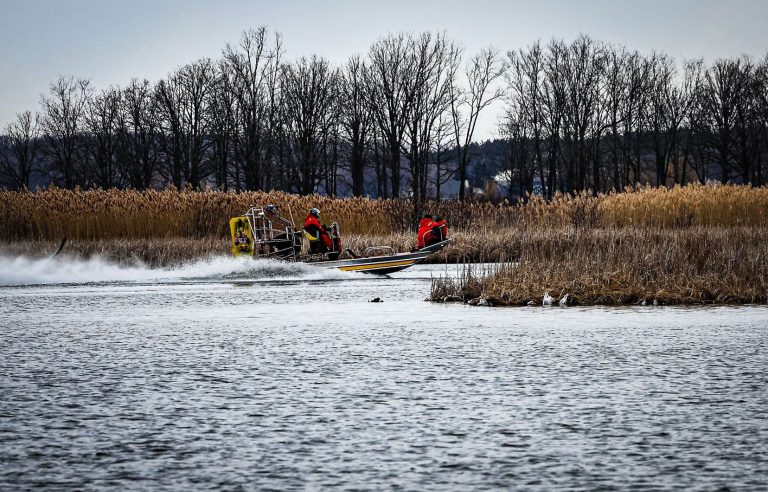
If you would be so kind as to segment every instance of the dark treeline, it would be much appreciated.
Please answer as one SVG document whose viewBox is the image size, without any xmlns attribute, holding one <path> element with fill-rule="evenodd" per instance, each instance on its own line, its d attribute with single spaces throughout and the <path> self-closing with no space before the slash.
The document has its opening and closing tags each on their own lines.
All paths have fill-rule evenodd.
<svg viewBox="0 0 768 492">
<path fill-rule="evenodd" d="M 131 80 L 126 86 L 95 90 L 87 80 L 60 77 L 41 98 L 40 113 L 24 112 L 6 127 L 0 146 L 0 185 L 16 189 L 51 182 L 61 187 L 142 188 L 169 186 L 231 190 L 280 190 L 303 194 L 318 192 L 332 195 L 411 196 L 417 201 L 446 194 L 447 182 L 459 184 L 455 191 L 462 199 L 500 171 L 505 172 L 509 195 L 521 195 L 539 185 L 542 192 L 619 189 L 639 181 L 664 185 L 714 179 L 762 185 L 768 153 L 768 63 L 746 58 L 719 60 L 707 68 L 700 60 L 679 63 L 664 54 L 643 55 L 582 36 L 569 44 L 558 40 L 507 53 L 506 58 L 491 47 L 464 59 L 464 51 L 444 34 L 391 34 L 375 42 L 364 56 L 353 56 L 342 66 L 333 66 L 319 55 L 286 61 L 281 36 L 262 28 L 244 32 L 237 45 L 227 45 L 218 59 L 201 59 L 179 68 L 160 81 Z M 506 150 L 499 155 L 477 153 L 499 146 L 473 144 L 478 118 L 490 104 L 503 99 L 508 107 L 499 127 Z"/>
<path fill-rule="evenodd" d="M 318 55 L 286 62 L 280 35 L 263 28 L 244 32 L 238 44 L 226 46 L 218 60 L 201 59 L 179 68 L 160 81 L 131 80 L 126 87 L 95 91 L 87 80 L 60 77 L 42 97 L 40 114 L 24 113 L 6 128 L 1 173 L 7 187 L 29 187 L 35 182 L 52 182 L 61 187 L 143 188 L 168 186 L 233 190 L 280 190 L 303 194 L 318 192 L 333 195 L 411 196 L 420 199 L 433 195 L 457 171 L 465 178 L 470 146 L 479 112 L 503 94 L 498 86 L 505 62 L 491 47 L 463 62 L 461 48 L 443 34 L 401 34 L 385 36 L 371 46 L 366 56 L 355 56 L 337 68 Z"/>
<path fill-rule="evenodd" d="M 501 130 L 507 139 L 512 188 L 531 191 L 537 179 L 546 194 L 590 189 L 596 192 L 623 188 L 636 183 L 649 183 L 657 185 L 685 184 L 692 179 L 703 183 L 712 180 L 763 185 L 768 154 L 768 58 L 757 64 L 749 58 L 720 59 L 707 68 L 699 59 L 679 64 L 665 54 L 656 53 L 646 56 L 582 36 L 570 44 L 557 41 L 508 52 L 508 68 L 505 74 L 509 91 L 509 108 Z"/>
</svg>

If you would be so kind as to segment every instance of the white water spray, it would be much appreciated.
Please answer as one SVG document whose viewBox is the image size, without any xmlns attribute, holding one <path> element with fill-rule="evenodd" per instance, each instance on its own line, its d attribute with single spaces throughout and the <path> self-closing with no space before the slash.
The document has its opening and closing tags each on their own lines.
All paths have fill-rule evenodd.
<svg viewBox="0 0 768 492">
<path fill-rule="evenodd" d="M 158 282 L 224 280 L 232 281 L 291 280 L 329 280 L 347 278 L 350 274 L 334 270 L 325 269 L 301 263 L 290 263 L 270 260 L 217 256 L 184 264 L 179 267 L 154 269 L 142 264 L 128 265 L 121 265 L 97 256 L 89 259 L 83 259 L 64 256 L 49 258 L 10 257 L 0 256 L 0 286 L 101 283 L 110 282 Z"/>
</svg>

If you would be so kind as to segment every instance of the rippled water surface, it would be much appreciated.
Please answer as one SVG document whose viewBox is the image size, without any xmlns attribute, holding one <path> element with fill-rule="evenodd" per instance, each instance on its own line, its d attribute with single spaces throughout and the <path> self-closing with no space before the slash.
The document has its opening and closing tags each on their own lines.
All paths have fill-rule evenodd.
<svg viewBox="0 0 768 492">
<path fill-rule="evenodd" d="M 24 489 L 41 486 L 69 489 L 362 489 L 400 488 L 417 490 L 650 488 L 763 490 L 768 480 L 768 392 L 766 388 L 768 308 L 760 307 L 663 308 L 528 308 L 500 309 L 424 303 L 432 276 L 444 273 L 444 267 L 420 266 L 386 278 L 319 270 L 301 265 L 247 264 L 224 258 L 172 270 L 121 268 L 99 261 L 0 259 L 0 489 Z"/>
</svg>

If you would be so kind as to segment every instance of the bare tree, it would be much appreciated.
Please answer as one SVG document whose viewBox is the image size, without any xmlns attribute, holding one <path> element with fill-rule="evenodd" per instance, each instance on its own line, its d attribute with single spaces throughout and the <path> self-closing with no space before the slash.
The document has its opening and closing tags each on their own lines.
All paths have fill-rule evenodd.
<svg viewBox="0 0 768 492">
<path fill-rule="evenodd" d="M 84 129 L 88 132 L 87 139 L 87 148 L 93 164 L 92 174 L 94 183 L 98 186 L 104 188 L 110 188 L 118 185 L 120 181 L 117 157 L 119 142 L 119 124 L 122 101 L 122 92 L 116 88 L 109 88 L 91 98 L 86 108 L 84 119 Z"/>
<path fill-rule="evenodd" d="M 270 139 L 274 139 L 277 125 L 279 76 L 282 52 L 282 37 L 275 33 L 270 43 L 270 35 L 265 27 L 244 31 L 238 46 L 227 45 L 223 53 L 224 62 L 232 75 L 232 85 L 236 102 L 236 113 L 238 125 L 234 140 L 237 164 L 242 166 L 242 183 L 246 189 L 263 189 L 273 148 Z M 239 167 L 235 172 L 237 190 L 241 187 Z"/>
<path fill-rule="evenodd" d="M 381 197 L 411 195 L 415 211 L 428 196 L 441 196 L 446 179 L 458 177 L 460 199 L 467 199 L 466 185 L 503 172 L 509 175 L 510 193 L 523 197 L 537 189 L 535 182 L 541 180 L 544 195 L 590 189 L 595 193 L 639 183 L 686 184 L 693 172 L 701 183 L 713 179 L 763 185 L 768 158 L 768 57 L 756 62 L 747 57 L 718 60 L 706 67 L 701 61 L 678 62 L 662 53 L 644 55 L 582 36 L 568 43 L 558 40 L 508 52 L 503 59 L 490 47 L 469 59 L 463 74 L 458 74 L 462 53 L 444 34 L 391 34 L 373 43 L 365 57 L 353 56 L 339 72 L 318 56 L 284 65 L 282 38 L 262 28 L 245 31 L 236 46 L 227 45 L 218 61 L 203 59 L 179 68 L 157 83 L 132 80 L 124 90 L 112 88 L 93 94 L 88 81 L 61 76 L 41 98 L 40 120 L 29 112 L 18 115 L 0 142 L 0 173 L 4 185 L 19 188 L 33 184 L 36 175 L 47 176 L 60 187 L 125 186 L 140 188 L 169 184 L 199 188 L 213 182 L 220 189 L 270 189 L 362 195 L 369 191 Z M 480 114 L 503 95 L 498 83 L 508 62 L 506 80 L 507 106 L 499 130 L 506 142 L 479 145 L 473 141 Z M 472 153 L 487 156 L 472 162 Z"/>
<path fill-rule="evenodd" d="M 152 86 L 148 80 L 139 81 L 134 78 L 123 91 L 122 106 L 119 125 L 121 137 L 120 154 L 120 164 L 121 172 L 130 187 L 138 189 L 148 188 L 152 183 L 160 161 L 160 133 L 156 101 Z"/>
<path fill-rule="evenodd" d="M 563 133 L 565 156 L 564 191 L 571 192 L 577 189 L 587 189 L 587 177 L 590 162 L 595 162 L 591 152 L 590 132 L 594 127 L 598 112 L 600 82 L 604 65 L 603 46 L 583 34 L 566 49 L 562 71 L 566 92 Z M 599 188 L 599 183 L 593 183 L 595 189 Z"/>
<path fill-rule="evenodd" d="M 762 154 L 761 163 L 756 170 L 757 174 L 757 185 L 761 185 L 765 182 L 763 178 L 764 174 L 764 169 L 768 155 L 768 53 L 759 64 L 755 72 L 755 97 L 757 101 L 759 120 L 760 138 L 763 143 L 761 150 Z"/>
<path fill-rule="evenodd" d="M 738 156 L 736 150 L 737 124 L 739 116 L 738 109 L 745 91 L 747 80 L 742 60 L 717 60 L 711 68 L 704 73 L 699 100 L 699 112 L 698 119 L 706 128 L 706 143 L 713 159 L 720 164 L 722 172 L 722 180 L 728 182 L 738 171 Z"/>
<path fill-rule="evenodd" d="M 532 130 L 527 114 L 513 100 L 507 108 L 507 113 L 503 119 L 500 129 L 501 135 L 508 141 L 506 158 L 508 163 L 504 172 L 508 188 L 507 193 L 510 199 L 517 200 L 526 200 L 526 192 L 532 192 L 532 176 L 534 169 L 532 165 L 528 143 L 529 136 L 528 131 Z"/>
<path fill-rule="evenodd" d="M 391 195 L 396 197 L 400 195 L 400 187 L 401 171 L 400 166 L 402 142 L 417 87 L 415 82 L 414 63 L 414 41 L 412 35 L 401 34 L 390 35 L 375 42 L 369 52 L 369 69 L 365 72 L 366 78 L 367 93 L 378 131 L 386 145 L 391 183 Z"/>
<path fill-rule="evenodd" d="M 406 124 L 404 146 L 402 150 L 408 161 L 411 178 L 411 188 L 414 205 L 414 221 L 419 212 L 423 201 L 427 196 L 427 186 L 431 153 L 435 149 L 437 132 L 443 116 L 450 113 L 456 91 L 454 87 L 456 74 L 461 58 L 461 50 L 453 43 L 447 40 L 444 35 L 433 35 L 425 32 L 415 42 L 415 63 L 413 67 L 416 88 Z"/>
<path fill-rule="evenodd" d="M 370 135 L 370 127 L 372 118 L 371 109 L 366 96 L 365 78 L 367 69 L 360 56 L 353 56 L 347 63 L 340 77 L 340 92 L 342 103 L 339 108 L 340 114 L 340 121 L 349 144 L 349 159 L 351 179 L 351 190 L 353 196 L 362 196 L 364 191 L 364 180 L 366 148 Z"/>
<path fill-rule="evenodd" d="M 210 167 L 213 171 L 215 181 L 217 188 L 225 191 L 229 189 L 230 183 L 230 171 L 233 158 L 233 150 L 237 129 L 236 103 L 234 85 L 234 75 L 229 69 L 229 65 L 221 61 L 217 67 L 214 86 L 212 91 L 209 112 L 209 123 L 211 151 L 208 157 L 210 161 Z"/>
<path fill-rule="evenodd" d="M 186 182 L 195 189 L 199 188 L 203 179 L 207 177 L 208 171 L 203 168 L 205 153 L 210 143 L 208 137 L 208 111 L 214 80 L 214 69 L 210 59 L 202 59 L 181 68 L 157 85 L 156 92 L 159 111 L 161 117 L 163 146 L 166 156 L 166 174 L 176 187 L 180 187 Z"/>
<path fill-rule="evenodd" d="M 465 71 L 468 87 L 464 90 L 460 90 L 451 98 L 452 102 L 451 111 L 453 119 L 455 141 L 458 154 L 458 169 L 460 185 L 459 198 L 462 202 L 466 197 L 467 166 L 469 159 L 469 145 L 472 141 L 479 116 L 482 110 L 504 95 L 503 89 L 499 87 L 493 87 L 494 82 L 504 74 L 505 65 L 494 48 L 489 47 L 476 54 L 469 61 Z"/>
<path fill-rule="evenodd" d="M 758 72 L 758 68 L 750 57 L 742 57 L 740 67 L 740 77 L 741 85 L 736 102 L 736 112 L 735 153 L 742 182 L 757 185 L 761 185 L 760 170 L 761 146 L 764 142 L 762 138 L 762 132 L 760 120 L 760 94 L 763 90 L 761 86 L 762 82 Z"/>
<path fill-rule="evenodd" d="M 450 180 L 454 175 L 456 170 L 455 163 L 455 153 L 453 147 L 454 138 L 452 118 L 450 114 L 442 114 L 434 129 L 434 148 L 431 154 L 434 170 L 432 180 L 435 190 L 435 199 L 440 200 L 441 198 L 442 186 Z"/>
<path fill-rule="evenodd" d="M 81 136 L 83 121 L 87 103 L 92 93 L 88 80 L 69 77 L 61 77 L 52 84 L 48 95 L 41 95 L 42 117 L 40 121 L 40 126 L 45 138 L 44 152 L 48 159 L 52 178 L 67 188 L 71 188 L 77 185 L 88 185 L 84 172 L 85 162 Z"/>
<path fill-rule="evenodd" d="M 510 158 L 513 169 L 516 162 L 520 172 L 521 191 L 532 191 L 532 181 L 527 173 L 522 173 L 525 164 L 522 160 L 532 153 L 533 165 L 538 174 L 542 184 L 546 182 L 543 159 L 544 120 L 542 102 L 543 66 L 543 53 L 540 43 L 536 42 L 526 50 L 510 51 L 507 54 L 509 69 L 506 74 L 508 101 L 507 121 L 502 124 L 502 133 L 512 140 L 519 139 L 524 140 L 526 135 L 530 135 L 531 140 L 532 152 L 525 152 L 523 140 L 513 145 L 518 149 L 510 149 Z"/>
<path fill-rule="evenodd" d="M 0 172 L 7 182 L 15 189 L 28 189 L 31 183 L 32 174 L 37 171 L 40 132 L 39 123 L 39 115 L 34 115 L 29 111 L 16 114 L 16 120 L 8 124 L 5 129 L 5 133 L 8 143 L 7 152 L 0 153 Z"/>
<path fill-rule="evenodd" d="M 638 52 L 628 52 L 624 47 L 614 48 L 608 50 L 604 77 L 603 94 L 601 104 L 606 114 L 606 131 L 608 129 L 607 150 L 610 160 L 610 174 L 612 187 L 617 190 L 621 190 L 631 182 L 629 176 L 630 170 L 636 168 L 633 164 L 633 144 L 637 139 L 637 131 L 643 110 L 641 102 L 649 91 L 649 66 Z"/>
<path fill-rule="evenodd" d="M 283 107 L 283 123 L 291 150 L 290 155 L 294 165 L 291 170 L 295 191 L 304 194 L 310 194 L 314 192 L 322 176 L 318 163 L 322 161 L 325 141 L 336 118 L 336 109 L 335 100 L 338 74 L 325 59 L 314 56 L 310 59 L 301 58 L 294 64 L 283 66 L 281 81 L 281 90 L 285 97 Z"/>
</svg>

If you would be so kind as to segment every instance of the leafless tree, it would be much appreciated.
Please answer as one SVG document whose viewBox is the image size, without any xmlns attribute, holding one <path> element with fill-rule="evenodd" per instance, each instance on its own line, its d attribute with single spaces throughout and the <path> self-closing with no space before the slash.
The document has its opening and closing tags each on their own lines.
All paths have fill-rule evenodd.
<svg viewBox="0 0 768 492">
<path fill-rule="evenodd" d="M 562 129 L 565 117 L 567 92 L 565 81 L 561 74 L 567 53 L 567 46 L 561 41 L 551 41 L 547 47 L 543 62 L 544 80 L 542 87 L 542 112 L 545 130 L 547 134 L 548 143 L 547 162 L 547 180 L 546 189 L 547 197 L 551 198 L 559 186 Z"/>
<path fill-rule="evenodd" d="M 233 161 L 234 145 L 237 133 L 237 111 L 234 84 L 234 75 L 229 69 L 229 65 L 224 62 L 219 62 L 216 71 L 209 108 L 210 153 L 208 157 L 217 188 L 225 191 L 229 189 L 231 180 L 231 170 Z"/>
<path fill-rule="evenodd" d="M 205 160 L 205 153 L 210 143 L 208 136 L 208 114 L 214 82 L 214 69 L 210 59 L 202 59 L 191 64 L 185 65 L 157 85 L 156 92 L 161 123 L 163 147 L 166 155 L 165 173 L 176 187 L 181 187 L 185 182 L 197 190 L 208 173 L 203 167 Z"/>
<path fill-rule="evenodd" d="M 742 57 L 740 67 L 740 75 L 741 87 L 736 102 L 736 128 L 734 140 L 736 159 L 742 182 L 760 186 L 761 182 L 760 172 L 761 146 L 764 145 L 760 118 L 760 95 L 763 91 L 761 78 L 758 73 L 759 69 L 750 57 Z"/>
<path fill-rule="evenodd" d="M 541 44 L 537 42 L 527 49 L 507 52 L 508 68 L 505 77 L 507 82 L 508 108 L 506 120 L 502 122 L 502 131 L 511 141 L 511 145 L 517 149 L 510 149 L 511 166 L 520 169 L 520 183 L 521 191 L 532 192 L 532 176 L 522 172 L 526 165 L 522 160 L 530 154 L 533 160 L 533 166 L 538 173 L 541 183 L 546 183 L 543 159 L 543 144 L 544 128 L 542 100 L 543 68 L 543 54 Z M 531 152 L 525 152 L 526 138 L 529 134 L 531 141 Z"/>
<path fill-rule="evenodd" d="M 586 178 L 592 159 L 590 142 L 588 140 L 597 112 L 599 97 L 599 86 L 604 64 L 603 47 L 587 36 L 582 35 L 566 48 L 564 62 L 561 66 L 565 87 L 565 109 L 563 123 L 563 149 L 565 153 L 565 168 L 563 190 L 568 192 L 587 188 Z"/>
<path fill-rule="evenodd" d="M 100 92 L 90 99 L 86 107 L 84 118 L 84 130 L 88 132 L 86 137 L 87 143 L 87 149 L 91 159 L 93 180 L 96 185 L 103 188 L 111 188 L 120 184 L 120 178 L 117 157 L 119 146 L 119 125 L 122 100 L 122 91 L 117 88 L 110 88 Z"/>
<path fill-rule="evenodd" d="M 507 107 L 507 113 L 502 120 L 500 128 L 500 133 L 507 142 L 507 148 L 506 157 L 508 164 L 504 170 L 508 187 L 507 193 L 511 200 L 527 200 L 527 193 L 533 192 L 532 176 L 535 171 L 534 160 L 530 158 L 531 150 L 529 146 L 529 133 L 532 129 L 527 113 L 513 102 Z"/>
<path fill-rule="evenodd" d="M 123 91 L 122 104 L 119 123 L 121 136 L 120 155 L 120 164 L 121 172 L 130 187 L 138 189 L 143 189 L 151 186 L 160 161 L 160 132 L 157 106 L 154 92 L 149 80 L 140 81 L 133 79 Z"/>
<path fill-rule="evenodd" d="M 5 129 L 5 136 L 7 140 L 7 152 L 0 152 L 0 173 L 14 189 L 28 189 L 31 184 L 32 174 L 37 171 L 40 133 L 39 122 L 39 115 L 34 115 L 29 111 L 16 114 L 16 120 L 8 124 Z"/>
<path fill-rule="evenodd" d="M 87 103 L 91 95 L 92 91 L 88 80 L 69 77 L 61 77 L 51 85 L 48 95 L 41 95 L 42 116 L 40 120 L 40 127 L 45 139 L 44 152 L 49 162 L 52 179 L 67 188 L 71 188 L 77 185 L 88 185 L 86 178 L 84 152 L 82 142 L 82 127 Z"/>
<path fill-rule="evenodd" d="M 414 64 L 414 36 L 402 34 L 390 35 L 375 42 L 368 53 L 369 68 L 365 73 L 365 77 L 370 106 L 379 132 L 385 145 L 388 158 L 391 183 L 391 196 L 400 196 L 401 171 L 400 166 L 402 142 L 417 89 L 415 81 Z"/>
<path fill-rule="evenodd" d="M 451 97 L 452 102 L 451 111 L 453 119 L 455 141 L 458 155 L 458 171 L 460 184 L 459 199 L 463 201 L 466 197 L 467 166 L 469 159 L 469 145 L 472 141 L 480 113 L 492 103 L 504 95 L 503 89 L 493 84 L 504 74 L 505 64 L 500 58 L 496 49 L 490 47 L 480 51 L 469 60 L 465 71 L 467 86 L 465 90 L 460 90 Z"/>
<path fill-rule="evenodd" d="M 444 115 L 450 114 L 456 92 L 454 88 L 456 75 L 461 58 L 461 50 L 443 35 L 433 35 L 425 32 L 414 43 L 415 54 L 413 67 L 415 89 L 412 103 L 406 123 L 405 140 L 402 151 L 408 161 L 411 178 L 411 189 L 414 205 L 414 220 L 421 209 L 421 203 L 427 196 L 427 186 L 431 153 L 435 150 L 437 133 Z"/>
<path fill-rule="evenodd" d="M 432 177 L 432 181 L 435 191 L 435 199 L 440 200 L 443 185 L 453 178 L 456 171 L 455 160 L 455 152 L 453 147 L 454 137 L 452 116 L 449 114 L 442 114 L 435 127 L 434 134 L 434 146 L 431 155 L 434 171 Z"/>
<path fill-rule="evenodd" d="M 365 81 L 367 68 L 360 56 L 353 56 L 347 63 L 340 77 L 340 90 L 341 102 L 339 106 L 340 122 L 349 145 L 349 166 L 351 178 L 351 190 L 353 196 L 362 196 L 364 191 L 364 181 L 366 150 L 370 136 L 372 119 L 371 108 L 367 99 Z"/>
<path fill-rule="evenodd" d="M 336 95 L 338 72 L 330 67 L 329 62 L 315 55 L 311 59 L 301 58 L 293 64 L 282 66 L 281 91 L 284 95 L 283 110 L 283 123 L 290 148 L 290 158 L 293 165 L 290 172 L 295 193 L 310 194 L 314 192 L 322 176 L 318 163 L 322 162 L 326 141 L 336 117 Z"/>
<path fill-rule="evenodd" d="M 748 79 L 743 60 L 717 60 L 709 70 L 705 71 L 699 95 L 699 112 L 698 119 L 706 128 L 706 143 L 711 153 L 712 159 L 720 163 L 722 171 L 722 179 L 727 182 L 737 173 L 738 159 L 736 145 L 739 105 L 742 104 L 741 99 L 745 96 Z"/>
<path fill-rule="evenodd" d="M 694 175 L 701 183 L 713 179 L 763 185 L 768 158 L 768 57 L 757 61 L 747 57 L 717 60 L 706 67 L 702 61 L 678 61 L 662 53 L 641 54 L 582 35 L 572 41 L 554 40 L 507 52 L 503 59 L 490 47 L 471 58 L 460 75 L 461 51 L 443 33 L 391 34 L 375 42 L 365 56 L 355 56 L 339 71 L 318 56 L 285 65 L 281 36 L 262 28 L 245 31 L 236 46 L 227 45 L 219 60 L 204 59 L 182 66 L 157 83 L 132 80 L 124 90 L 109 89 L 93 94 L 88 81 L 61 76 L 42 97 L 40 119 L 23 112 L 1 138 L 0 172 L 4 186 L 29 187 L 36 175 L 48 177 L 59 186 L 128 186 L 138 188 L 166 185 L 201 187 L 214 185 L 222 189 L 276 189 L 312 193 L 400 196 L 404 191 L 413 197 L 415 211 L 427 196 L 441 196 L 446 179 L 458 177 L 460 198 L 467 198 L 466 184 L 509 170 L 510 193 L 524 198 L 540 179 L 544 195 L 590 189 L 595 193 L 639 183 L 684 184 Z M 473 142 L 480 114 L 500 97 L 506 88 L 506 111 L 498 130 L 505 142 L 479 145 Z M 471 153 L 486 152 L 488 157 L 471 162 Z M 499 80 L 506 64 L 509 68 L 502 88 Z"/>
<path fill-rule="evenodd" d="M 279 76 L 282 53 L 282 37 L 277 33 L 271 36 L 265 27 L 245 31 L 237 46 L 227 45 L 223 53 L 223 58 L 228 70 L 232 73 L 232 86 L 236 103 L 237 129 L 234 142 L 238 165 L 242 167 L 242 183 L 246 189 L 263 189 L 269 171 L 268 167 L 273 154 L 273 142 L 276 138 L 279 92 Z M 237 190 L 241 185 L 239 168 L 235 171 Z"/>
</svg>

